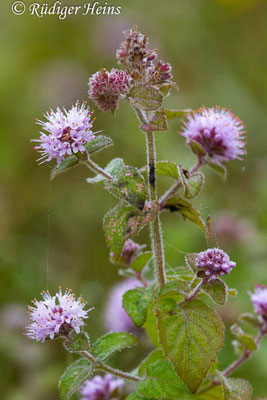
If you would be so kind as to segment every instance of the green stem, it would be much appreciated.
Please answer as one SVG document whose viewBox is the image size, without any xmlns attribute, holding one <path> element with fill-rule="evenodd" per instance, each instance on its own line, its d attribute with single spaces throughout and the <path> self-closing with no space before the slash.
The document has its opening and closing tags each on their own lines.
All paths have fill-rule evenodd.
<svg viewBox="0 0 267 400">
<path fill-rule="evenodd" d="M 90 170 L 96 173 L 100 174 L 106 178 L 106 179 L 111 180 L 112 180 L 112 177 L 99 166 L 95 163 L 88 157 L 86 160 L 80 161 L 81 162 L 87 166 Z"/>
<path fill-rule="evenodd" d="M 136 382 L 140 382 L 141 378 L 117 369 L 115 369 L 99 361 L 92 355 L 89 352 L 85 351 L 81 351 L 80 354 L 82 356 L 88 360 L 93 364 L 96 369 L 99 369 L 118 377 Z"/>
<path fill-rule="evenodd" d="M 154 255 L 155 262 L 155 266 L 158 283 L 162 286 L 165 282 L 165 263 L 163 245 L 162 237 L 161 232 L 161 226 L 160 215 L 158 214 L 154 222 L 150 222 L 150 227 L 152 247 Z M 147 157 L 148 177 L 149 198 L 149 202 L 157 201 L 156 176 L 156 161 L 155 140 L 153 132 L 147 132 L 146 135 Z"/>
</svg>

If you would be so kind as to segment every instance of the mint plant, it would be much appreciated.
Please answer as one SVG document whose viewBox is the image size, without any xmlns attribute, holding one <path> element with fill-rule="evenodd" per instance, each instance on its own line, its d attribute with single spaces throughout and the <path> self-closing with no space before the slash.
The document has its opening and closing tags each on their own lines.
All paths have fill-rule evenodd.
<svg viewBox="0 0 267 400">
<path fill-rule="evenodd" d="M 76 299 L 71 291 L 59 292 L 53 297 L 46 291 L 41 301 L 36 300 L 30 310 L 31 323 L 26 334 L 29 338 L 43 341 L 58 337 L 62 339 L 65 349 L 79 357 L 64 373 L 59 383 L 60 399 L 69 400 L 75 392 L 79 392 L 82 400 L 113 399 L 143 400 L 150 399 L 161 400 L 250 399 L 252 394 L 251 384 L 243 379 L 228 377 L 258 349 L 261 339 L 267 332 L 267 286 L 256 286 L 255 293 L 250 293 L 256 314 L 241 314 L 240 322 L 249 322 L 259 330 L 256 338 L 247 333 L 237 322 L 231 329 L 236 338 L 233 344 L 239 353 L 239 358 L 222 371 L 218 368 L 217 355 L 224 345 L 224 325 L 213 305 L 224 305 L 229 295 L 236 295 L 235 289 L 229 289 L 221 278 L 237 266 L 224 250 L 217 248 L 209 248 L 186 256 L 184 268 L 167 273 L 166 268 L 161 223 L 164 212 L 175 213 L 194 224 L 210 239 L 211 234 L 209 223 L 204 221 L 191 201 L 199 195 L 205 182 L 204 174 L 200 170 L 203 165 L 208 165 L 225 179 L 227 174 L 227 162 L 245 156 L 245 127 L 242 121 L 229 110 L 217 107 L 195 110 L 167 110 L 163 105 L 164 99 L 176 85 L 172 82 L 171 65 L 157 59 L 157 51 L 149 48 L 148 38 L 135 27 L 125 33 L 125 39 L 117 52 L 117 59 L 123 70 L 113 69 L 109 72 L 102 68 L 89 79 L 89 96 L 103 113 L 110 111 L 115 115 L 119 101 L 126 101 L 134 111 L 140 123 L 140 131 L 146 138 L 147 159 L 144 167 L 140 169 L 125 164 L 122 158 L 112 159 L 104 169 L 93 161 L 94 153 L 101 151 L 113 144 L 112 139 L 93 131 L 93 114 L 86 105 L 77 103 L 69 111 L 58 108 L 47 113 L 45 122 L 39 121 L 43 130 L 35 148 L 41 155 L 40 162 L 56 160 L 56 165 L 52 170 L 51 179 L 77 165 L 85 164 L 96 175 L 87 179 L 89 184 L 99 184 L 119 200 L 117 205 L 105 215 L 103 225 L 107 244 L 110 249 L 110 262 L 122 266 L 122 273 L 130 278 L 125 288 L 122 305 L 136 328 L 144 327 L 156 347 L 132 373 L 110 367 L 109 360 L 112 354 L 137 344 L 137 338 L 130 332 L 109 332 L 92 344 L 85 330 L 85 321 L 90 315 L 82 298 Z M 171 161 L 161 161 L 156 158 L 155 138 L 162 131 L 168 131 L 168 120 L 183 118 L 180 133 L 196 157 L 196 163 L 189 169 Z M 158 193 L 157 181 L 159 176 L 173 178 L 173 185 L 160 197 Z M 133 239 L 147 226 L 150 230 L 151 247 L 135 243 Z M 93 377 L 99 369 L 107 375 Z M 154 274 L 149 274 L 152 264 Z M 122 319 L 121 326 L 126 326 Z"/>
</svg>

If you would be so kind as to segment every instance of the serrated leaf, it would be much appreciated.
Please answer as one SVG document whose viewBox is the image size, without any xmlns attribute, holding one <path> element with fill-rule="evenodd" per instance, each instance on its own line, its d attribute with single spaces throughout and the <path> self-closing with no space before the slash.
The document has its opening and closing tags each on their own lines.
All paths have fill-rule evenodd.
<svg viewBox="0 0 267 400">
<path fill-rule="evenodd" d="M 106 172 L 113 177 L 120 169 L 124 167 L 124 164 L 123 159 L 119 158 L 114 158 L 116 159 L 111 160 L 104 169 L 105 173 Z M 90 183 L 96 183 L 101 182 L 106 180 L 106 178 L 101 174 L 97 174 L 95 177 L 91 178 L 87 178 L 87 182 Z"/>
<path fill-rule="evenodd" d="M 127 396 L 126 400 L 148 400 L 148 399 L 142 396 L 136 392 L 131 393 L 129 396 Z"/>
<path fill-rule="evenodd" d="M 73 352 L 78 352 L 86 350 L 89 350 L 90 346 L 90 342 L 88 334 L 84 332 L 80 333 L 75 335 L 70 342 L 65 342 L 65 346 L 68 351 Z"/>
<path fill-rule="evenodd" d="M 114 259 L 117 261 L 119 260 L 123 247 L 126 240 L 135 235 L 137 235 L 144 226 L 148 221 L 147 216 L 143 214 L 138 210 L 134 207 L 124 202 L 121 202 L 107 213 L 104 218 L 104 224 L 103 224 L 106 240 L 109 247 L 112 251 L 114 255 Z"/>
<path fill-rule="evenodd" d="M 59 384 L 60 400 L 69 400 L 71 397 L 80 387 L 93 371 L 93 366 L 86 359 L 82 358 L 77 360 L 66 369 L 60 380 Z"/>
<path fill-rule="evenodd" d="M 244 313 L 240 315 L 239 319 L 244 322 L 244 321 L 249 323 L 253 326 L 257 327 L 258 329 L 261 325 L 261 323 L 258 318 L 258 317 L 253 314 L 249 313 Z"/>
<path fill-rule="evenodd" d="M 225 284 L 222 280 L 218 279 L 205 283 L 203 283 L 202 288 L 202 290 L 208 294 L 216 304 L 222 305 L 224 304 L 227 298 L 227 288 Z"/>
<path fill-rule="evenodd" d="M 249 351 L 253 351 L 257 349 L 257 345 L 255 342 L 254 338 L 250 335 L 244 332 L 241 327 L 237 324 L 235 324 L 231 326 L 231 331 L 236 337 L 238 341 L 242 344 L 245 349 Z"/>
<path fill-rule="evenodd" d="M 224 391 L 222 385 L 218 385 L 206 391 L 205 393 L 198 395 L 197 399 L 200 400 L 225 400 L 224 393 Z"/>
<path fill-rule="evenodd" d="M 213 169 L 217 174 L 221 176 L 223 180 L 226 180 L 227 176 L 227 168 L 223 165 L 215 163 L 210 161 L 210 162 L 207 163 L 209 167 Z"/>
<path fill-rule="evenodd" d="M 163 110 L 165 114 L 167 119 L 170 120 L 182 117 L 186 115 L 192 111 L 191 109 L 179 110 L 171 110 L 165 109 Z"/>
<path fill-rule="evenodd" d="M 78 158 L 75 156 L 70 156 L 66 158 L 59 164 L 59 166 L 52 169 L 50 176 L 50 180 L 52 180 L 59 174 L 65 172 L 69 169 L 77 165 L 79 162 Z"/>
<path fill-rule="evenodd" d="M 160 349 L 156 349 L 150 353 L 144 361 L 142 361 L 138 369 L 138 375 L 140 376 L 144 375 L 148 366 L 153 363 L 159 360 L 164 359 L 165 359 L 165 357 L 162 350 Z"/>
<path fill-rule="evenodd" d="M 151 111 L 156 110 L 160 108 L 163 100 L 163 96 L 161 92 L 154 87 L 150 86 L 142 85 L 136 85 L 138 86 L 133 86 L 129 94 L 129 99 L 130 101 L 135 107 L 140 108 L 146 111 Z"/>
<path fill-rule="evenodd" d="M 103 361 L 107 359 L 112 356 L 115 352 L 123 350 L 123 349 L 131 347 L 137 343 L 137 339 L 132 334 L 125 332 L 113 332 L 105 335 L 100 338 L 96 341 L 92 347 L 92 352 L 98 360 Z"/>
<path fill-rule="evenodd" d="M 112 175 L 114 179 L 110 180 L 106 180 L 106 189 L 120 199 L 124 199 L 125 200 L 136 207 L 140 210 L 144 209 L 145 200 L 146 202 L 147 192 L 146 185 L 143 176 L 139 173 L 138 169 L 130 166 L 123 166 Z"/>
<path fill-rule="evenodd" d="M 179 179 L 179 175 L 178 168 L 177 164 L 171 161 L 158 161 L 156 165 L 156 173 L 157 175 L 168 176 L 177 180 Z"/>
<path fill-rule="evenodd" d="M 100 151 L 113 145 L 113 142 L 111 138 L 103 135 L 100 135 L 95 138 L 96 139 L 91 140 L 84 145 L 85 148 L 87 153 L 90 155 Z"/>
<path fill-rule="evenodd" d="M 161 286 L 159 291 L 157 295 L 158 295 L 158 298 L 160 298 L 166 295 L 176 294 L 184 296 L 190 291 L 190 288 L 188 282 L 178 279 L 176 279 L 169 282 L 168 282 Z"/>
<path fill-rule="evenodd" d="M 145 132 L 152 131 L 165 131 L 168 129 L 167 120 L 165 115 L 163 111 L 157 111 L 152 118 L 147 124 L 143 124 L 139 127 Z"/>
<path fill-rule="evenodd" d="M 253 393 L 252 387 L 249 382 L 243 379 L 235 378 L 227 378 L 229 379 L 224 379 L 223 381 L 225 400 L 250 400 L 252 396 L 252 391 Z"/>
<path fill-rule="evenodd" d="M 194 198 L 195 197 L 199 194 L 202 189 L 205 179 L 204 175 L 200 172 L 197 172 L 188 178 L 184 175 L 183 176 L 184 194 L 185 198 L 190 199 Z"/>
<path fill-rule="evenodd" d="M 153 298 L 153 286 L 146 289 L 142 288 L 138 288 L 132 289 L 126 292 L 123 296 L 123 307 L 133 322 L 137 327 L 141 327 L 145 323 L 147 315 L 148 308 Z"/>
<path fill-rule="evenodd" d="M 144 267 L 146 266 L 153 256 L 153 252 L 144 252 L 140 254 L 139 254 L 131 264 L 131 269 L 137 272 L 141 272 Z"/>
<path fill-rule="evenodd" d="M 195 396 L 191 394 L 186 386 L 182 380 L 177 376 L 171 363 L 167 360 L 161 360 L 149 365 L 147 369 L 147 378 L 141 381 L 138 385 L 138 391 L 141 395 L 145 396 L 150 399 L 178 400 L 176 399 L 190 400 L 195 398 Z"/>
<path fill-rule="evenodd" d="M 158 303 L 156 311 L 160 341 L 166 356 L 173 364 L 176 371 L 193 393 L 197 391 L 208 371 L 212 362 L 216 360 L 217 353 L 223 345 L 224 339 L 224 326 L 220 318 L 217 313 L 202 302 L 198 300 L 193 300 L 167 312 L 160 307 L 160 302 Z"/>
<path fill-rule="evenodd" d="M 165 206 L 163 207 L 166 209 L 171 211 L 172 212 L 177 212 L 181 214 L 185 219 L 189 219 L 190 221 L 194 223 L 202 229 L 205 234 L 206 234 L 206 229 L 205 224 L 203 220 L 200 215 L 199 211 L 187 200 L 184 199 L 177 194 L 175 194 L 172 198 L 167 201 Z"/>
</svg>

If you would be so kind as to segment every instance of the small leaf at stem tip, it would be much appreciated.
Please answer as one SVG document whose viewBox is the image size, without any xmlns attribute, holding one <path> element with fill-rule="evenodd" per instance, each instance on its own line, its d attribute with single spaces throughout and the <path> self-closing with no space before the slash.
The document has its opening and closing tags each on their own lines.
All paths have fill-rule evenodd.
<svg viewBox="0 0 267 400">
<path fill-rule="evenodd" d="M 227 289 L 228 295 L 234 296 L 232 297 L 237 297 L 238 293 L 238 291 L 234 288 L 229 288 Z"/>
<path fill-rule="evenodd" d="M 192 109 L 178 110 L 173 110 L 163 109 L 164 113 L 167 119 L 170 120 L 182 117 L 186 115 L 191 112 L 192 112 Z"/>
<path fill-rule="evenodd" d="M 105 335 L 100 338 L 96 341 L 92 347 L 92 352 L 95 357 L 100 361 L 104 361 L 110 357 L 115 353 L 131 346 L 136 345 L 137 339 L 132 334 L 125 332 L 113 332 Z"/>
<path fill-rule="evenodd" d="M 121 168 L 112 173 L 113 180 L 106 180 L 105 186 L 107 190 L 120 199 L 124 199 L 125 200 L 140 210 L 143 210 L 147 196 L 147 190 L 145 181 L 143 177 L 139 172 L 138 169 L 130 166 L 122 166 Z"/>
<path fill-rule="evenodd" d="M 164 131 L 168 130 L 168 126 L 166 117 L 163 111 L 157 111 L 152 118 L 147 124 L 143 124 L 139 127 L 145 132 L 152 131 Z"/>
<path fill-rule="evenodd" d="M 224 392 L 225 400 L 250 400 L 252 396 L 253 389 L 249 382 L 243 379 L 237 378 L 224 378 L 223 381 Z"/>
<path fill-rule="evenodd" d="M 244 313 L 240 315 L 239 320 L 243 322 L 247 322 L 253 326 L 257 327 L 258 328 L 262 325 L 258 318 L 258 317 L 253 314 L 249 313 Z"/>
<path fill-rule="evenodd" d="M 219 279 L 215 279 L 215 280 L 205 283 L 203 283 L 202 288 L 203 291 L 209 295 L 212 300 L 216 303 L 220 305 L 222 305 L 226 302 L 227 298 L 227 287 L 225 283 L 221 280 Z"/>
<path fill-rule="evenodd" d="M 196 397 L 190 392 L 185 384 L 176 374 L 172 364 L 167 360 L 159 360 L 154 363 L 149 365 L 147 369 L 147 378 L 141 381 L 138 385 L 138 391 L 141 395 L 145 396 L 150 399 L 167 400 L 175 400 L 180 399 L 187 400 L 191 400 Z"/>
<path fill-rule="evenodd" d="M 172 363 L 177 373 L 193 393 L 197 391 L 202 382 L 209 370 L 212 362 L 216 360 L 217 353 L 223 347 L 224 341 L 224 326 L 220 318 L 217 313 L 202 302 L 198 300 L 191 300 L 191 301 L 172 309 L 171 312 L 158 304 L 156 310 L 160 340 L 165 354 Z"/>
<path fill-rule="evenodd" d="M 66 158 L 58 165 L 60 166 L 53 168 L 50 175 L 50 179 L 51 181 L 58 175 L 77 165 L 79 162 L 78 158 L 75 156 L 70 156 Z"/>
<path fill-rule="evenodd" d="M 206 152 L 199 143 L 194 141 L 195 140 L 191 140 L 190 142 L 190 146 L 194 154 L 195 154 L 199 157 L 204 157 L 208 154 Z"/>
<path fill-rule="evenodd" d="M 158 161 L 156 165 L 156 174 L 159 175 L 164 176 L 168 176 L 177 180 L 179 179 L 179 173 L 177 164 L 171 161 Z"/>
<path fill-rule="evenodd" d="M 207 233 L 205 224 L 203 220 L 200 215 L 199 211 L 188 201 L 184 199 L 177 194 L 175 194 L 172 198 L 167 201 L 165 207 L 164 205 L 164 209 L 170 210 L 172 212 L 177 212 L 181 214 L 184 218 L 184 219 L 188 219 L 195 224 L 200 227 L 205 234 Z"/>
<path fill-rule="evenodd" d="M 201 191 L 205 181 L 205 179 L 204 175 L 200 172 L 196 172 L 191 176 L 187 178 L 183 173 L 182 176 L 184 188 L 184 194 L 186 199 L 191 199 L 199 195 L 200 191 Z"/>
<path fill-rule="evenodd" d="M 245 349 L 249 351 L 254 351 L 257 349 L 257 345 L 253 337 L 250 335 L 244 332 L 241 327 L 237 324 L 235 324 L 231 326 L 231 331 L 236 337 L 243 347 Z"/>
<path fill-rule="evenodd" d="M 139 254 L 131 264 L 131 269 L 135 271 L 136 272 L 141 272 L 146 266 L 153 256 L 153 252 L 144 252 L 140 254 Z"/>
<path fill-rule="evenodd" d="M 74 393 L 79 390 L 80 387 L 84 382 L 93 372 L 93 367 L 88 360 L 82 358 L 77 360 L 66 369 L 59 382 L 59 386 L 60 398 L 62 400 L 69 400 Z"/>
<path fill-rule="evenodd" d="M 70 342 L 68 341 L 64 342 L 66 343 L 64 344 L 66 349 L 71 352 L 78 352 L 82 351 L 89 350 L 90 346 L 90 342 L 88 334 L 84 332 L 80 333 L 75 335 Z"/>
<path fill-rule="evenodd" d="M 164 359 L 165 359 L 165 357 L 162 350 L 161 349 L 158 349 L 154 350 L 148 355 L 146 359 L 142 361 L 138 369 L 138 374 L 139 376 L 143 376 L 145 373 L 148 366 L 153 363 L 159 360 Z"/>
<path fill-rule="evenodd" d="M 172 88 L 176 88 L 178 91 L 178 86 L 173 82 L 168 82 L 170 83 L 162 84 L 160 85 L 159 88 L 160 91 L 163 95 L 165 97 L 169 96 L 170 92 L 170 91 Z"/>
<path fill-rule="evenodd" d="M 158 110 L 161 106 L 163 100 L 163 96 L 161 92 L 159 90 L 152 86 L 140 85 L 136 85 L 138 86 L 133 86 L 129 94 L 129 100 L 135 107 L 140 108 L 146 111 L 151 111 Z"/>
<path fill-rule="evenodd" d="M 227 168 L 223 165 L 220 164 L 220 165 L 210 161 L 210 162 L 207 163 L 208 166 L 219 175 L 220 175 L 223 180 L 225 181 L 227 177 Z"/>
<path fill-rule="evenodd" d="M 114 158 L 116 159 L 111 160 L 104 169 L 104 171 L 113 177 L 120 169 L 124 167 L 124 164 L 123 159 L 119 158 Z M 91 178 L 87 178 L 87 182 L 90 183 L 96 183 L 101 182 L 106 180 L 106 178 L 101 174 L 97 174 L 95 177 Z"/>
<path fill-rule="evenodd" d="M 136 326 L 140 328 L 146 321 L 147 314 L 149 306 L 153 298 L 153 291 L 154 289 L 152 284 L 150 287 L 146 289 L 142 288 L 138 288 L 127 291 L 123 296 L 123 307 Z"/>
<path fill-rule="evenodd" d="M 111 138 L 103 135 L 98 135 L 95 139 L 91 140 L 87 143 L 84 146 L 86 150 L 87 154 L 89 154 L 90 155 L 100 151 L 109 147 L 113 145 L 113 142 Z"/>
<path fill-rule="evenodd" d="M 120 257 L 124 244 L 126 240 L 133 236 L 137 235 L 141 230 L 151 219 L 146 212 L 141 213 L 139 210 L 123 201 L 121 202 L 107 213 L 104 218 L 103 226 L 108 247 L 112 250 L 115 260 L 118 261 Z"/>
</svg>

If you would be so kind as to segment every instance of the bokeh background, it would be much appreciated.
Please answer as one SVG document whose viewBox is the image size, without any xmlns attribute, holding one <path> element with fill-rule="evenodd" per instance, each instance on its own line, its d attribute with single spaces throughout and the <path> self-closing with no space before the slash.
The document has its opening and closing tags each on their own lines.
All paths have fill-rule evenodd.
<svg viewBox="0 0 267 400">
<path fill-rule="evenodd" d="M 47 286 L 53 293 L 61 286 L 70 287 L 97 309 L 89 315 L 88 331 L 93 340 L 105 331 L 103 316 L 109 289 L 118 279 L 118 268 L 110 264 L 102 228 L 102 217 L 117 201 L 99 187 L 86 184 L 88 169 L 80 167 L 60 176 L 53 183 L 49 181 L 50 168 L 46 165 L 38 166 L 30 139 L 38 136 L 38 127 L 34 122 L 50 107 L 60 105 L 68 107 L 78 99 L 87 101 L 87 82 L 90 75 L 104 66 L 108 69 L 116 65 L 115 52 L 123 38 L 122 32 L 135 24 L 151 37 L 151 46 L 159 49 L 160 57 L 172 64 L 174 77 L 180 87 L 166 101 L 166 106 L 173 108 L 197 108 L 204 104 L 208 106 L 219 105 L 232 108 L 248 126 L 248 155 L 243 162 L 234 161 L 229 166 L 229 177 L 225 183 L 208 169 L 204 171 L 207 177 L 205 188 L 196 204 L 204 217 L 211 216 L 218 243 L 238 265 L 226 280 L 229 286 L 238 288 L 239 296 L 230 300 L 221 311 L 228 329 L 241 312 L 253 311 L 247 292 L 256 283 L 267 283 L 267 214 L 266 210 L 267 196 L 266 174 L 267 166 L 267 77 L 266 73 L 267 65 L 267 5 L 265 0 L 124 0 L 113 2 L 123 7 L 120 16 L 73 16 L 61 21 L 56 17 L 48 16 L 41 19 L 28 15 L 16 16 L 11 13 L 11 1 L 3 0 L 0 6 L 0 83 L 1 91 L 0 104 L 0 175 L 1 179 L 0 200 L 0 262 L 1 274 L 0 289 L 1 353 L 0 374 L 1 400 L 58 400 L 57 380 L 73 357 L 65 352 L 59 342 L 39 344 L 26 339 L 23 334 L 27 319 L 27 305 Z M 126 163 L 140 167 L 144 165 L 145 151 L 144 135 L 138 129 L 138 123 L 132 110 L 125 104 L 121 104 L 116 117 L 95 111 L 95 127 L 113 138 L 115 145 L 94 158 L 103 166 L 111 159 L 118 156 L 123 157 Z M 182 265 L 185 252 L 194 252 L 204 249 L 206 245 L 201 233 L 196 227 L 176 216 L 165 214 L 164 219 L 165 246 L 168 265 L 173 266 Z M 195 159 L 177 133 L 180 124 L 178 120 L 171 122 L 169 131 L 157 134 L 158 159 L 170 159 L 189 167 Z M 266 397 L 267 343 L 265 338 L 258 353 L 238 370 L 238 376 L 248 378 L 254 387 L 254 399 Z M 221 368 L 225 367 L 235 356 L 230 342 L 234 339 L 227 329 L 226 346 L 219 356 Z M 114 361 L 126 369 L 132 369 L 138 360 L 133 349 L 120 356 Z M 147 340 L 143 339 L 140 347 L 139 358 L 147 353 Z M 144 231 L 139 239 L 140 243 L 148 243 L 148 234 Z M 82 1 L 67 1 L 63 4 L 82 4 Z"/>
</svg>

